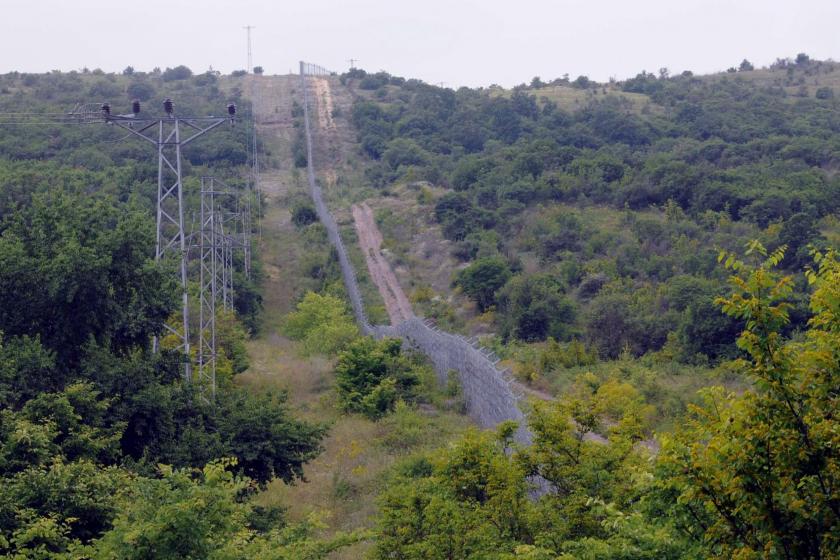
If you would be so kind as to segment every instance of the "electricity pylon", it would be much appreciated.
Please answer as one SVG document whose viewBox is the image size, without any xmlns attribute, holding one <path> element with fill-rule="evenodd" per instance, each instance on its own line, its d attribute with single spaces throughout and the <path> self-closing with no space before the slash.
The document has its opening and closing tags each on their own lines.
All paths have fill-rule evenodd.
<svg viewBox="0 0 840 560">
<path fill-rule="evenodd" d="M 192 382 L 189 328 L 189 313 L 187 263 L 188 257 L 184 213 L 185 209 L 182 179 L 182 148 L 196 139 L 225 123 L 234 121 L 236 109 L 233 104 L 228 105 L 228 117 L 179 117 L 174 114 L 174 103 L 168 98 L 164 102 L 165 117 L 141 117 L 139 101 L 132 102 L 132 115 L 112 115 L 109 103 L 101 106 L 102 117 L 108 122 L 156 146 L 158 157 L 158 180 L 156 214 L 156 240 L 155 261 L 173 261 L 178 264 L 178 276 L 181 290 L 182 324 L 179 329 L 165 323 L 165 329 L 179 341 L 175 349 L 181 351 L 184 357 L 184 378 L 186 382 Z M 153 350 L 158 351 L 160 342 L 156 336 L 153 342 Z"/>
<path fill-rule="evenodd" d="M 205 388 L 209 387 L 209 399 L 215 399 L 216 375 L 216 353 L 215 302 L 217 298 L 218 260 L 218 230 L 215 207 L 215 193 L 212 189 L 212 182 L 202 176 L 201 185 L 199 248 L 200 261 L 199 298 L 200 302 L 198 349 L 199 387 L 206 398 Z"/>
<path fill-rule="evenodd" d="M 199 283 L 200 291 L 198 367 L 199 390 L 205 400 L 211 403 L 215 396 L 217 352 L 216 329 L 216 303 L 221 302 L 224 310 L 232 310 L 234 303 L 234 249 L 242 249 L 245 263 L 250 261 L 250 218 L 243 209 L 242 195 L 246 196 L 245 208 L 250 208 L 247 202 L 250 192 L 234 192 L 219 180 L 213 177 L 201 177 L 201 226 L 199 234 L 200 276 Z M 226 210 L 221 202 L 222 197 L 235 197 L 237 211 Z"/>
<path fill-rule="evenodd" d="M 156 211 L 156 235 L 155 262 L 166 260 L 177 264 L 177 275 L 181 288 L 182 310 L 182 325 L 179 329 L 164 323 L 165 329 L 175 337 L 178 342 L 176 349 L 182 352 L 184 364 L 184 380 L 189 383 L 192 379 L 189 328 L 189 304 L 187 290 L 187 273 L 188 251 L 192 242 L 185 230 L 184 201 L 182 179 L 181 150 L 185 145 L 225 123 L 235 121 L 236 107 L 232 103 L 227 106 L 227 117 L 182 117 L 174 115 L 174 103 L 168 97 L 163 104 L 165 116 L 154 117 L 141 115 L 140 101 L 132 101 L 132 114 L 112 115 L 110 103 L 99 104 L 89 103 L 78 104 L 68 113 L 24 113 L 0 114 L 0 124 L 39 125 L 78 125 L 100 123 L 104 122 L 118 127 L 152 144 L 157 148 L 158 166 L 158 181 Z M 153 341 L 153 351 L 159 351 L 159 341 L 157 335 Z M 247 259 L 250 274 L 250 253 Z"/>
</svg>

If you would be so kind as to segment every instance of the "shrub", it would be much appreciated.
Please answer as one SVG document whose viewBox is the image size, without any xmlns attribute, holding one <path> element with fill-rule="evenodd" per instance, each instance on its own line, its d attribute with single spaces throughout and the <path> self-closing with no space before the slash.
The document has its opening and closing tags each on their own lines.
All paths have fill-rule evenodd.
<svg viewBox="0 0 840 560">
<path fill-rule="evenodd" d="M 302 341 L 304 352 L 309 354 L 320 353 L 330 355 L 342 349 L 354 338 L 358 335 L 358 329 L 348 313 L 345 303 L 341 300 L 331 295 L 322 295 L 312 292 L 308 292 L 300 303 L 296 306 L 296 310 L 287 316 L 285 326 L 285 331 L 287 335 L 294 339 Z"/>
<path fill-rule="evenodd" d="M 294 207 L 292 211 L 292 221 L 296 226 L 301 228 L 317 221 L 318 219 L 317 214 L 313 206 L 306 204 L 299 204 Z"/>
<path fill-rule="evenodd" d="M 815 95 L 817 99 L 827 100 L 834 98 L 834 92 L 832 88 L 828 87 L 822 87 L 817 89 Z"/>
<path fill-rule="evenodd" d="M 335 371 L 340 404 L 345 411 L 361 413 L 370 418 L 379 418 L 393 410 L 399 400 L 413 400 L 415 387 L 421 382 L 410 360 L 401 353 L 401 341 L 397 339 L 385 339 L 378 342 L 370 336 L 353 341 L 339 356 Z"/>
<path fill-rule="evenodd" d="M 476 302 L 480 311 L 485 311 L 495 303 L 496 292 L 507 282 L 511 275 L 510 269 L 505 261 L 497 257 L 490 257 L 479 259 L 458 273 L 456 284 L 472 299 Z"/>
</svg>

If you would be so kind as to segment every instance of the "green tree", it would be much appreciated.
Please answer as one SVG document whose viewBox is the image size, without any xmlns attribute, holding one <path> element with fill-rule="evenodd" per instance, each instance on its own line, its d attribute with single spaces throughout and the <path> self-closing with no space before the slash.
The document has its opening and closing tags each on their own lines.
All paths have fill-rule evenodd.
<svg viewBox="0 0 840 560">
<path fill-rule="evenodd" d="M 192 70 L 188 67 L 184 65 L 179 65 L 173 68 L 166 68 L 162 74 L 163 81 L 169 81 L 184 80 L 190 78 L 193 74 Z"/>
<path fill-rule="evenodd" d="M 597 381 L 592 375 L 581 378 L 572 398 L 538 405 L 529 422 L 535 440 L 529 448 L 511 449 L 511 437 L 516 428 L 515 423 L 502 423 L 496 434 L 471 432 L 432 459 L 422 456 L 403 461 L 381 500 L 381 512 L 376 531 L 375 558 L 403 558 L 407 560 L 461 558 L 511 560 L 525 558 L 535 560 L 609 559 L 682 560 L 700 558 L 696 550 L 667 519 L 655 516 L 646 498 L 652 478 L 646 454 L 638 452 L 638 443 L 644 435 L 651 410 L 635 389 L 617 380 Z"/>
<path fill-rule="evenodd" d="M 808 245 L 819 240 L 821 236 L 814 218 L 809 214 L 800 212 L 793 215 L 783 223 L 779 235 L 779 241 L 786 247 L 784 265 L 789 268 L 800 269 L 809 262 Z"/>
<path fill-rule="evenodd" d="M 363 535 L 338 535 L 331 540 L 319 541 L 312 538 L 313 523 L 305 523 L 288 527 L 278 527 L 266 532 L 253 531 L 248 524 L 253 515 L 254 505 L 241 497 L 248 495 L 248 479 L 235 477 L 229 469 L 236 461 L 220 460 L 209 464 L 199 471 L 181 470 L 162 467 L 160 479 L 140 478 L 118 496 L 118 510 L 111 529 L 95 545 L 94 557 L 104 560 L 206 560 L 318 560 L 341 547 L 356 541 Z"/>
<path fill-rule="evenodd" d="M 116 495 L 130 483 L 130 474 L 116 467 L 103 468 L 87 460 L 69 463 L 58 460 L 51 465 L 33 466 L 11 477 L 4 478 L 0 486 L 0 556 L 9 554 L 11 558 L 54 559 L 74 558 L 67 552 L 91 543 L 110 527 L 110 523 L 117 510 Z"/>
<path fill-rule="evenodd" d="M 495 293 L 507 282 L 511 276 L 510 268 L 504 260 L 498 257 L 485 257 L 474 262 L 458 273 L 455 283 L 472 299 L 476 302 L 480 311 L 485 311 L 495 303 Z"/>
<path fill-rule="evenodd" d="M 56 367 L 55 356 L 41 345 L 39 338 L 31 338 L 27 335 L 5 339 L 0 331 L 0 406 L 17 409 L 30 399 L 41 393 L 59 390 L 63 383 L 64 375 Z"/>
<path fill-rule="evenodd" d="M 305 352 L 312 354 L 314 353 L 333 354 L 343 348 L 358 335 L 358 329 L 349 314 L 343 301 L 331 295 L 308 292 L 298 304 L 295 310 L 286 317 L 285 332 L 292 338 L 301 341 Z"/>
<path fill-rule="evenodd" d="M 120 497 L 119 511 L 113 522 L 113 529 L 106 533 L 97 545 L 98 557 L 124 560 L 157 558 L 163 560 L 169 559 L 208 558 L 244 529 L 247 505 L 236 501 L 236 494 L 245 490 L 245 482 L 235 478 L 226 468 L 230 462 L 209 463 L 196 480 L 190 471 L 163 467 L 161 479 L 140 479 Z"/>
<path fill-rule="evenodd" d="M 387 146 L 382 155 L 383 160 L 393 169 L 397 170 L 400 166 L 421 165 L 427 161 L 428 155 L 417 143 L 409 139 L 399 138 L 388 142 Z"/>
<path fill-rule="evenodd" d="M 153 97 L 156 91 L 154 87 L 145 81 L 136 80 L 130 83 L 127 87 L 127 93 L 130 98 L 139 100 L 140 102 L 147 101 Z"/>
<path fill-rule="evenodd" d="M 148 346 L 152 336 L 162 330 L 162 325 L 173 309 L 173 287 L 160 267 L 151 260 L 154 238 L 151 222 L 139 208 L 120 208 L 108 199 L 55 193 L 34 196 L 30 206 L 10 216 L 0 226 L 0 330 L 7 336 L 39 336 L 42 344 L 56 354 L 56 359 L 66 366 L 77 366 L 87 344 L 92 340 L 118 353 Z"/>
<path fill-rule="evenodd" d="M 393 410 L 398 400 L 411 401 L 414 397 L 414 390 L 419 383 L 419 379 L 409 358 L 401 352 L 401 341 L 397 339 L 385 339 L 377 341 L 371 337 L 363 337 L 351 343 L 339 354 L 335 369 L 337 388 L 341 405 L 347 412 L 359 412 L 371 418 L 378 418 Z"/>
<path fill-rule="evenodd" d="M 320 443 L 327 430 L 324 426 L 298 420 L 290 414 L 286 393 L 265 393 L 254 395 L 242 390 L 232 390 L 220 395 L 217 408 L 212 411 L 211 424 L 220 435 L 223 447 L 221 454 L 236 457 L 237 469 L 263 486 L 276 477 L 288 482 L 303 478 L 303 465 L 320 454 L 322 449 Z"/>
<path fill-rule="evenodd" d="M 617 358 L 626 348 L 639 355 L 643 350 L 643 344 L 648 335 L 643 328 L 642 319 L 635 308 L 631 294 L 619 292 L 603 292 L 594 298 L 588 310 L 586 318 L 586 328 L 587 338 L 591 344 L 597 348 L 600 356 L 613 359 Z"/>
<path fill-rule="evenodd" d="M 471 432 L 434 461 L 423 458 L 415 459 L 405 466 L 403 475 L 381 497 L 381 513 L 377 529 L 375 559 L 403 558 L 409 560 L 444 560 L 456 558 L 512 558 L 516 543 L 530 539 L 525 524 L 532 507 L 527 496 L 528 485 L 522 470 L 505 452 L 505 444 L 490 433 Z"/>
<path fill-rule="evenodd" d="M 677 337 L 680 343 L 681 357 L 683 361 L 691 362 L 694 358 L 701 354 L 713 360 L 724 358 L 734 358 L 737 354 L 737 349 L 732 341 L 736 339 L 742 325 L 734 318 L 721 313 L 719 307 L 714 305 L 712 295 L 708 294 L 706 300 L 698 300 L 691 304 L 683 313 L 677 329 Z"/>
<path fill-rule="evenodd" d="M 515 338 L 526 341 L 537 341 L 544 340 L 549 336 L 559 340 L 568 340 L 574 332 L 573 325 L 576 314 L 575 306 L 563 293 L 557 280 L 547 275 L 513 276 L 496 295 L 499 320 L 503 336 L 507 338 Z"/>
</svg>

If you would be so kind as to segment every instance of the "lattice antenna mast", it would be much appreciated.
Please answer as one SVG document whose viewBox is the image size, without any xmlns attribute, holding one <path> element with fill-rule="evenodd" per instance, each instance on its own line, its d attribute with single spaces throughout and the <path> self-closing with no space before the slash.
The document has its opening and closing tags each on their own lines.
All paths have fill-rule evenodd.
<svg viewBox="0 0 840 560">
<path fill-rule="evenodd" d="M 246 69 L 248 73 L 251 73 L 253 69 L 252 62 L 252 51 L 251 30 L 256 28 L 254 26 L 248 25 L 243 28 L 246 30 L 247 38 L 247 65 Z"/>
<path fill-rule="evenodd" d="M 181 351 L 184 357 L 184 377 L 186 382 L 192 382 L 189 323 L 188 278 L 187 274 L 188 254 L 184 214 L 185 207 L 182 178 L 182 147 L 227 122 L 234 122 L 236 110 L 235 105 L 228 104 L 228 117 L 181 117 L 174 115 L 174 102 L 168 98 L 163 103 L 165 117 L 140 117 L 140 101 L 132 102 L 132 115 L 112 115 L 110 105 L 106 103 L 101 105 L 101 116 L 108 122 L 156 146 L 158 155 L 158 182 L 156 212 L 156 261 L 172 261 L 177 264 L 182 304 L 182 325 L 177 329 L 165 323 L 166 330 L 178 340 L 176 349 Z M 159 351 L 159 341 L 156 336 L 153 343 L 153 351 Z"/>
</svg>

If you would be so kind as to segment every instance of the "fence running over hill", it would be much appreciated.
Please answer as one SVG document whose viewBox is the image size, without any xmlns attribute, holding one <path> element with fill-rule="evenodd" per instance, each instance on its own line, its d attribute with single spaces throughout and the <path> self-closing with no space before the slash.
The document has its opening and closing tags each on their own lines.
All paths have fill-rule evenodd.
<svg viewBox="0 0 840 560">
<path fill-rule="evenodd" d="M 515 439 L 522 444 L 530 443 L 530 434 L 523 425 L 524 415 L 517 406 L 518 398 L 511 386 L 512 382 L 509 371 L 496 368 L 499 360 L 492 352 L 479 346 L 475 340 L 443 331 L 417 316 L 396 325 L 371 325 L 366 314 L 354 269 L 340 235 L 337 223 L 325 204 L 314 170 L 312 142 L 312 130 L 309 117 L 309 93 L 306 79 L 308 75 L 323 76 L 320 67 L 300 62 L 301 87 L 303 92 L 304 119 L 307 150 L 307 173 L 311 196 L 318 216 L 327 231 L 329 240 L 336 249 L 346 290 L 357 322 L 364 333 L 379 338 L 387 336 L 399 337 L 428 356 L 433 363 L 441 383 L 446 382 L 450 371 L 454 370 L 458 372 L 468 415 L 482 427 L 492 427 L 507 419 L 521 422 Z"/>
<path fill-rule="evenodd" d="M 321 66 L 314 64 L 308 63 L 301 61 L 301 72 L 306 75 L 315 76 L 328 76 L 336 73 Z"/>
</svg>

